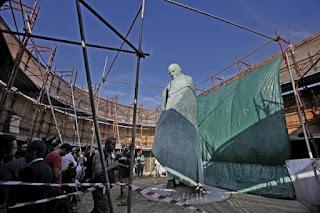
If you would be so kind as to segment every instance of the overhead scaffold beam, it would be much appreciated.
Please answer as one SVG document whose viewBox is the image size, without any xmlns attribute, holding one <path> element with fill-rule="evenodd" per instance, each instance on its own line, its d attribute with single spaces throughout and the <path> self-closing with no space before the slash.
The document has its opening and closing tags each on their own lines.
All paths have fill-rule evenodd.
<svg viewBox="0 0 320 213">
<path fill-rule="evenodd" d="M 12 34 L 14 35 L 27 36 L 31 38 L 41 39 L 43 40 L 52 41 L 60 43 L 70 44 L 73 45 L 82 46 L 81 42 L 70 40 L 65 39 L 57 38 L 46 36 L 28 33 L 14 32 L 15 31 L 4 30 L 0 29 L 0 32 L 3 33 Z M 87 43 L 87 47 L 114 51 L 118 51 L 126 53 L 136 54 L 136 52 L 134 51 L 116 48 L 105 46 L 104 45 Z M 150 54 L 148 53 L 140 53 L 143 54 L 145 56 L 150 56 Z"/>
<path fill-rule="evenodd" d="M 83 0 L 79 0 L 84 7 L 85 7 L 95 16 L 105 25 L 112 31 L 117 35 L 129 46 L 134 50 L 136 54 L 144 58 L 145 56 L 145 55 L 142 51 L 138 49 L 130 42 L 119 32 L 107 21 L 100 15 L 91 7 L 84 1 Z"/>
</svg>

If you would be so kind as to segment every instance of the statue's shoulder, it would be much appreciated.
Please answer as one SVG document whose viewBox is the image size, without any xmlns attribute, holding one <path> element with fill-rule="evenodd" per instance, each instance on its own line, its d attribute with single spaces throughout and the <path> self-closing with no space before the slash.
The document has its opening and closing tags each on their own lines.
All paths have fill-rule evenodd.
<svg viewBox="0 0 320 213">
<path fill-rule="evenodd" d="M 182 80 L 183 78 L 183 81 L 188 82 L 192 82 L 192 77 L 188 75 L 182 74 L 181 77 Z"/>
</svg>

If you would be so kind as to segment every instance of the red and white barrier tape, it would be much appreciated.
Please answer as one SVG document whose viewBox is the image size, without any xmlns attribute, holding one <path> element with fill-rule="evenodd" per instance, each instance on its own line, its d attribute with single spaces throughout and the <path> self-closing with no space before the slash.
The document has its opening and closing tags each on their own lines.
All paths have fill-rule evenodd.
<svg viewBox="0 0 320 213">
<path fill-rule="evenodd" d="M 205 210 L 199 207 L 191 206 L 193 205 L 189 204 L 185 201 L 180 201 L 170 197 L 170 196 L 167 195 L 165 196 L 149 190 L 149 191 L 145 189 L 143 190 L 140 188 L 134 185 L 132 185 L 132 189 L 142 195 L 149 196 L 159 201 L 160 201 L 177 205 L 181 207 L 187 208 L 193 211 L 193 212 L 206 213 L 207 213 Z"/>
<path fill-rule="evenodd" d="M 84 192 L 80 191 L 48 198 L 43 199 L 35 201 L 33 201 L 22 203 L 18 203 L 12 206 L 11 206 L 7 208 L 12 209 L 26 206 L 44 203 L 49 202 L 55 200 L 67 198 L 67 197 L 75 195 L 79 195 L 96 190 L 97 189 L 93 187 L 104 187 L 104 184 L 100 183 L 67 183 L 63 184 L 43 183 L 30 183 L 18 181 L 0 181 L 0 185 L 13 186 L 52 186 L 56 187 L 63 186 L 70 186 L 68 187 L 84 186 L 88 187 L 91 186 L 91 188 L 86 189 Z M 152 191 L 149 191 L 145 189 L 144 190 L 134 185 L 132 185 L 132 190 L 142 195 L 149 196 L 159 201 L 170 203 L 186 208 L 187 208 L 195 212 L 204 213 L 206 213 L 206 211 L 199 207 L 192 206 L 191 204 L 186 203 L 186 201 L 180 201 L 170 197 L 169 195 L 165 196 Z"/>
<path fill-rule="evenodd" d="M 62 186 L 77 187 L 81 186 L 88 187 L 104 187 L 104 184 L 100 183 L 65 183 L 61 184 L 51 183 L 33 183 L 17 181 L 0 181 L 0 185 L 11 186 L 47 186 L 58 187 Z"/>
<path fill-rule="evenodd" d="M 12 206 L 9 206 L 8 209 L 20 208 L 21 207 L 32 205 L 44 203 L 49 202 L 55 200 L 63 199 L 69 197 L 69 196 L 85 194 L 83 193 L 87 192 L 91 192 L 97 189 L 93 187 L 86 189 L 86 191 L 82 192 L 83 191 L 72 192 L 74 193 L 65 194 L 53 197 L 42 199 L 39 200 L 26 202 L 22 203 L 18 203 Z"/>
</svg>

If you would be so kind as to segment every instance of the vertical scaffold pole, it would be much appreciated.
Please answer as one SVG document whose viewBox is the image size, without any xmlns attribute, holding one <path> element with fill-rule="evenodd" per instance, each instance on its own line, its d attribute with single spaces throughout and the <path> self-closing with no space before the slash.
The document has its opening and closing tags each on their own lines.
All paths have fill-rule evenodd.
<svg viewBox="0 0 320 213">
<path fill-rule="evenodd" d="M 96 111 L 100 110 L 99 109 L 100 98 L 101 94 L 101 90 L 103 82 L 104 81 L 101 81 L 98 86 L 96 93 L 97 100 L 96 101 Z M 92 134 L 91 143 L 91 147 L 93 147 L 93 143 L 95 138 L 94 126 L 92 124 Z M 103 70 L 102 75 L 102 80 L 104 77 L 106 68 L 108 59 L 107 55 L 106 57 Z"/>
<path fill-rule="evenodd" d="M 135 87 L 134 99 L 133 116 L 132 136 L 132 140 L 130 148 L 130 171 L 128 189 L 127 209 L 127 213 L 131 213 L 132 199 L 132 194 L 133 174 L 134 157 L 135 153 L 135 146 L 136 126 L 137 106 L 138 93 L 139 85 L 140 65 L 141 59 L 141 54 L 137 54 L 136 72 Z M 141 20 L 140 25 L 139 41 L 138 48 L 139 52 L 141 53 L 142 40 L 143 30 L 144 20 L 144 16 L 145 6 L 146 0 L 142 0 Z"/>
<path fill-rule="evenodd" d="M 41 74 L 42 78 L 43 84 L 40 91 L 39 96 L 37 100 L 37 107 L 34 114 L 32 119 L 32 123 L 27 140 L 29 144 L 32 140 L 34 134 L 36 123 L 40 109 L 41 104 L 43 100 L 45 89 L 46 86 L 48 82 L 49 76 L 52 66 L 56 51 L 57 48 L 56 45 L 54 45 L 51 50 L 51 52 L 49 56 L 48 63 L 46 67 L 45 73 L 45 77 Z M 38 68 L 41 73 L 43 73 L 42 72 L 40 69 L 41 65 L 40 67 L 39 59 L 38 61 L 39 65 Z"/>
<path fill-rule="evenodd" d="M 312 152 L 308 138 L 304 117 L 301 110 L 299 97 L 300 97 L 296 87 L 296 85 L 291 68 L 289 61 L 288 55 L 286 51 L 285 52 L 282 45 L 282 41 L 289 45 L 290 47 L 290 42 L 287 41 L 281 38 L 279 34 L 276 31 L 276 39 L 278 42 L 279 47 L 283 57 L 285 61 L 285 63 L 289 73 L 292 86 L 294 94 L 296 104 L 298 111 L 298 116 L 304 135 L 306 145 L 309 157 L 311 158 L 309 159 L 313 159 L 313 155 Z"/>
<path fill-rule="evenodd" d="M 300 105 L 302 116 L 304 120 L 304 123 L 307 134 L 307 138 L 310 138 L 311 144 L 313 146 L 314 150 L 313 149 L 316 158 L 319 157 L 319 154 L 313 137 L 309 127 L 307 118 L 305 110 L 305 105 L 301 96 L 301 94 L 298 90 L 297 92 L 297 97 Z M 297 61 L 296 62 L 295 52 L 293 44 L 290 43 L 289 46 L 291 52 L 291 56 L 292 62 L 294 66 L 296 73 L 296 74 L 299 78 L 299 79 L 303 80 L 304 77 L 303 76 L 301 70 Z M 296 84 L 297 86 L 295 87 L 299 87 L 298 82 L 300 81 L 297 81 Z"/>
<path fill-rule="evenodd" d="M 290 68 L 287 52 L 286 54 L 286 60 L 289 71 L 292 84 L 294 91 L 295 99 L 299 114 L 299 120 L 301 124 L 304 136 L 308 151 L 310 159 L 312 160 L 312 166 L 315 177 L 317 184 L 319 192 L 320 190 L 320 182 L 319 178 L 317 174 L 317 167 L 316 162 L 313 157 L 312 151 L 310 146 L 309 137 L 310 135 L 312 141 L 313 139 L 310 131 L 309 130 L 307 123 L 307 118 L 304 110 L 304 106 L 303 101 L 299 93 L 296 88 L 296 84 L 294 80 L 293 75 L 289 68 Z M 293 46 L 290 42 L 289 44 L 290 50 L 291 50 L 292 60 L 294 66 L 296 70 L 296 74 L 297 74 L 299 78 L 303 78 L 302 75 L 301 71 L 295 59 L 295 54 Z M 312 142 L 312 143 L 316 156 L 318 158 L 318 154 L 317 147 L 314 142 L 313 140 Z"/>
<path fill-rule="evenodd" d="M 0 112 L 3 112 L 3 108 L 6 102 L 8 95 L 11 91 L 11 89 L 13 86 L 18 72 L 19 66 L 23 56 L 29 40 L 29 36 L 24 36 L 22 40 L 22 42 L 19 46 L 19 48 L 12 68 L 11 73 L 4 92 L 1 97 L 0 102 Z M 33 8 L 30 20 L 32 21 L 31 26 L 29 29 L 30 30 L 26 29 L 25 30 L 27 34 L 31 33 L 32 28 L 35 22 L 39 12 L 39 8 L 37 3 L 36 3 Z"/>
<path fill-rule="evenodd" d="M 78 20 L 80 35 L 81 36 L 82 50 L 85 68 L 86 77 L 87 81 L 89 95 L 94 125 L 95 130 L 95 134 L 97 141 L 101 164 L 104 177 L 107 183 L 106 189 L 106 193 L 108 201 L 110 213 L 114 213 L 113 208 L 110 192 L 109 190 L 110 188 L 110 184 L 109 179 L 107 173 L 105 159 L 102 147 L 100 136 L 100 131 L 99 129 L 97 117 L 95 104 L 93 91 L 92 88 L 92 84 L 88 58 L 86 46 L 85 36 L 81 11 L 80 4 L 79 0 L 74 0 L 76 1 L 76 5 Z"/>
<path fill-rule="evenodd" d="M 81 155 L 82 153 L 82 151 L 81 144 L 79 131 L 78 120 L 76 108 L 75 102 L 74 91 L 74 85 L 76 80 L 76 76 L 74 76 L 73 81 L 70 85 L 71 89 L 72 101 L 74 113 L 75 125 L 75 131 L 77 138 L 79 148 L 80 152 Z"/>
<path fill-rule="evenodd" d="M 313 159 L 313 155 L 311 150 L 310 143 L 308 139 L 308 136 L 305 125 L 305 120 L 302 114 L 300 103 L 298 97 L 298 93 L 293 76 L 293 75 L 289 62 L 288 55 L 285 51 L 285 57 L 286 63 L 290 76 L 292 86 L 294 94 L 297 107 L 298 111 L 298 115 L 302 128 L 304 135 L 305 140 L 308 152 L 310 159 Z"/>
<path fill-rule="evenodd" d="M 55 125 L 55 127 L 59 137 L 61 143 L 63 143 L 63 142 L 60 130 L 59 129 L 58 123 L 55 115 L 54 109 L 52 105 L 51 99 L 48 87 L 47 86 L 46 84 L 45 86 L 45 90 L 47 98 L 50 108 L 51 112 Z"/>
</svg>

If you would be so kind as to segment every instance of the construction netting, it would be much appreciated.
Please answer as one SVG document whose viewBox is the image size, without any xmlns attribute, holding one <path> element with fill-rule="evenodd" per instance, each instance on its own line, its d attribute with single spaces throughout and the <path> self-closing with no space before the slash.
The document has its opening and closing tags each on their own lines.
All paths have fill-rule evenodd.
<svg viewBox="0 0 320 213">
<path fill-rule="evenodd" d="M 283 108 L 283 104 L 279 78 L 279 72 L 281 59 L 277 59 L 261 67 L 256 70 L 233 81 L 208 94 L 198 96 L 198 118 L 199 132 L 202 140 L 204 160 L 208 161 L 238 163 L 245 163 L 271 165 L 278 165 L 288 159 L 290 154 L 290 149 Z"/>
<path fill-rule="evenodd" d="M 226 84 L 215 90 L 207 94 L 198 96 L 198 120 L 200 139 L 202 142 L 202 149 L 204 164 L 204 175 L 206 184 L 238 191 L 251 193 L 274 197 L 289 198 L 295 198 L 295 193 L 287 169 L 283 166 L 285 160 L 289 159 L 290 153 L 290 147 L 288 135 L 286 127 L 282 96 L 279 78 L 279 72 L 281 59 L 277 59 L 267 64 L 262 66 L 254 71 Z"/>
</svg>

